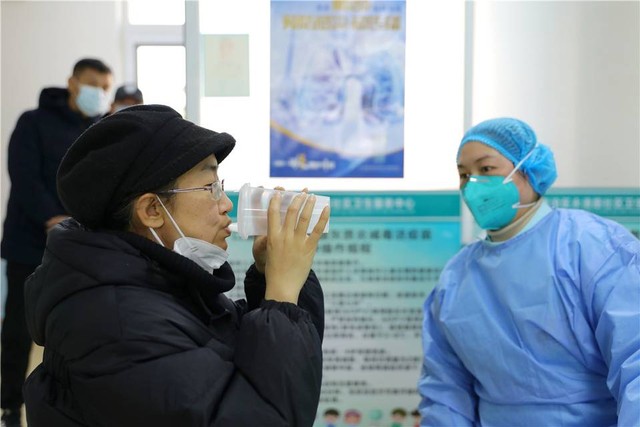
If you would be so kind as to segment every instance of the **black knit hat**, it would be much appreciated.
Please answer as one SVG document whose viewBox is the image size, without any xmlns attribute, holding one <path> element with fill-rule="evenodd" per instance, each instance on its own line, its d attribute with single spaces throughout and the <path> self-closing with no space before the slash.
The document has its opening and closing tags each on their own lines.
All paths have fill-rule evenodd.
<svg viewBox="0 0 640 427">
<path fill-rule="evenodd" d="M 215 155 L 219 164 L 231 152 L 235 144 L 234 138 L 226 133 L 219 133 L 196 125 L 184 119 L 174 110 L 164 105 L 137 105 L 104 118 L 88 129 L 74 142 L 65 155 L 58 170 L 57 179 L 58 194 L 67 212 L 82 224 L 90 228 L 104 227 L 109 218 L 124 202 L 144 193 L 158 189 L 176 179 L 211 154 Z"/>
</svg>

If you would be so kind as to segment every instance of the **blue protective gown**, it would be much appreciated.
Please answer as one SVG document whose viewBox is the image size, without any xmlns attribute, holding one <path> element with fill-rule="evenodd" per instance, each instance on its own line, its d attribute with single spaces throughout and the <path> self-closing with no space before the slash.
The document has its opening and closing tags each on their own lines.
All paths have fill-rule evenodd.
<svg viewBox="0 0 640 427">
<path fill-rule="evenodd" d="M 424 304 L 423 346 L 424 350 L 423 369 L 419 384 L 422 426 L 622 426 L 627 427 L 640 426 L 640 242 L 621 225 L 584 211 L 550 208 L 543 204 L 546 212 L 533 226 L 501 244 L 479 241 L 464 248 L 447 264 L 436 287 Z"/>
</svg>

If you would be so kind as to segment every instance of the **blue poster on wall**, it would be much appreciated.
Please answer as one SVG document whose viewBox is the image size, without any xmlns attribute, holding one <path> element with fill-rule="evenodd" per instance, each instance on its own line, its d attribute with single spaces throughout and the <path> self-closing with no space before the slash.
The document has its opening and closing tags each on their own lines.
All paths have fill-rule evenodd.
<svg viewBox="0 0 640 427">
<path fill-rule="evenodd" d="M 405 9 L 405 0 L 365 1 L 312 0 L 308 1 L 271 0 L 271 25 L 270 176 L 276 177 L 403 177 L 404 119 Z"/>
</svg>

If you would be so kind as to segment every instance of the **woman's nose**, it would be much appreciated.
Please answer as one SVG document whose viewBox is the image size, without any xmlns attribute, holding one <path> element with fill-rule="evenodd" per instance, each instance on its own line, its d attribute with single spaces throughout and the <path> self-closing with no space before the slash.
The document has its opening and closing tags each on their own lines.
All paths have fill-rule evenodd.
<svg viewBox="0 0 640 427">
<path fill-rule="evenodd" d="M 233 203 L 227 195 L 226 192 L 223 192 L 223 195 L 219 202 L 219 206 L 222 214 L 226 214 L 232 211 L 233 207 Z"/>
</svg>

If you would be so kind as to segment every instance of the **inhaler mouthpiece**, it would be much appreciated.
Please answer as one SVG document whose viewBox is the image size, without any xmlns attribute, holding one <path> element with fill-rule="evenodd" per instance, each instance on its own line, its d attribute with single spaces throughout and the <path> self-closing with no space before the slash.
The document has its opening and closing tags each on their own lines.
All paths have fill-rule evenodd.
<svg viewBox="0 0 640 427">
<path fill-rule="evenodd" d="M 241 238 L 246 239 L 250 236 L 266 235 L 268 226 L 267 216 L 269 203 L 271 198 L 276 192 L 282 194 L 280 213 L 281 224 L 283 224 L 286 216 L 288 206 L 299 193 L 288 191 L 266 189 L 261 187 L 252 187 L 247 183 L 242 186 L 239 192 L 237 211 L 237 222 L 229 225 L 229 230 L 239 234 Z M 311 233 L 314 227 L 317 223 L 324 207 L 330 205 L 330 197 L 315 195 L 316 200 L 308 228 L 306 233 Z M 328 232 L 329 226 L 328 222 L 323 232 Z"/>
</svg>

